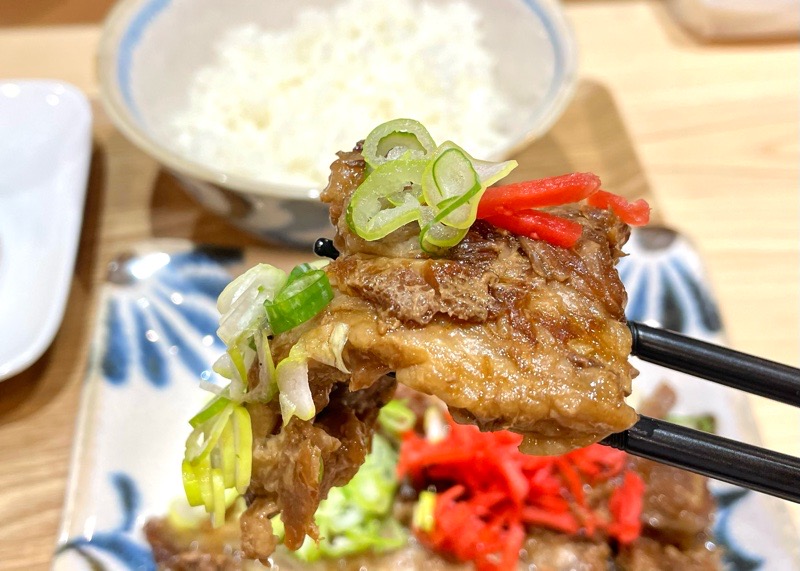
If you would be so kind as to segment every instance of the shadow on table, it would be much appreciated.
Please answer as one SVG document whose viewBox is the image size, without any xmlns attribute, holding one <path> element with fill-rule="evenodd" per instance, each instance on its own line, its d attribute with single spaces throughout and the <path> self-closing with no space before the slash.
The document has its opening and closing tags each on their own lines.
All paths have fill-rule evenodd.
<svg viewBox="0 0 800 571">
<path fill-rule="evenodd" d="M 505 180 L 510 182 L 556 175 L 572 172 L 593 172 L 601 178 L 604 188 L 629 198 L 644 198 L 653 205 L 653 197 L 627 129 L 612 95 L 603 84 L 591 79 L 581 79 L 578 84 L 574 98 L 560 119 L 548 133 L 512 157 L 521 165 Z"/>
<path fill-rule="evenodd" d="M 207 243 L 224 246 L 246 247 L 265 245 L 264 241 L 238 228 L 225 219 L 201 207 L 185 190 L 179 181 L 168 171 L 160 169 L 155 181 L 150 205 L 152 232 L 155 237 L 185 238 L 199 243 Z"/>
</svg>

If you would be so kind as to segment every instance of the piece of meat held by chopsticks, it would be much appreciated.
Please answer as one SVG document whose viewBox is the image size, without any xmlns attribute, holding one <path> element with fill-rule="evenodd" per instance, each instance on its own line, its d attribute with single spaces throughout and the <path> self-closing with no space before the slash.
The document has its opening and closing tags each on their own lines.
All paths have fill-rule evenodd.
<svg viewBox="0 0 800 571">
<path fill-rule="evenodd" d="M 557 454 L 598 441 L 629 426 L 637 419 L 634 410 L 625 403 L 635 371 L 627 362 L 632 339 L 623 319 L 626 294 L 615 267 L 630 228 L 614 211 L 573 201 L 595 196 L 601 182 L 593 175 L 570 175 L 533 184 L 493 188 L 486 192 L 478 212 L 500 195 L 498 212 L 487 210 L 486 219 L 514 220 L 515 201 L 526 206 L 544 203 L 547 211 L 520 210 L 521 218 L 531 213 L 545 215 L 578 231 L 571 248 L 517 234 L 478 219 L 454 245 L 432 256 L 421 243 L 419 226 L 411 223 L 375 241 L 364 240 L 353 227 L 352 197 L 363 189 L 368 166 L 359 150 L 341 154 L 322 199 L 329 204 L 340 256 L 327 270 L 335 289 L 346 295 L 335 298 L 324 319 L 351 324 L 348 349 L 373 366 L 378 363 L 396 374 L 399 383 L 442 399 L 458 421 L 476 424 L 484 430 L 510 429 L 525 434 L 524 450 L 538 454 Z"/>
<path fill-rule="evenodd" d="M 279 516 L 285 546 L 298 550 L 307 536 L 318 538 L 313 514 L 332 486 L 341 486 L 351 479 L 368 453 L 379 409 L 390 400 L 397 383 L 442 399 L 458 422 L 474 424 L 487 431 L 507 429 L 524 435 L 523 452 L 552 455 L 587 445 L 633 425 L 637 414 L 625 403 L 635 371 L 627 362 L 632 340 L 624 321 L 625 291 L 614 267 L 633 223 L 645 223 L 650 210 L 643 201 L 632 203 L 600 190 L 596 175 L 577 174 L 488 189 L 517 165 L 513 161 L 493 163 L 476 160 L 451 141 L 437 146 L 421 124 L 402 118 L 377 127 L 353 152 L 340 152 L 321 200 L 329 204 L 340 256 L 327 266 L 317 262 L 296 267 L 289 275 L 264 263 L 236 279 L 220 297 L 221 323 L 219 334 L 229 349 L 214 369 L 232 381 L 226 391 L 194 418 L 183 470 L 188 497 L 225 519 L 220 490 L 246 491 L 248 508 L 241 518 L 243 552 L 265 562 L 279 541 L 273 530 Z"/>
<path fill-rule="evenodd" d="M 327 270 L 335 289 L 347 295 L 335 298 L 323 319 L 350 325 L 348 350 L 368 364 L 380 363 L 395 373 L 399 383 L 442 399 L 458 421 L 475 424 L 485 430 L 511 429 L 526 435 L 525 449 L 536 454 L 557 454 L 598 441 L 610 433 L 628 428 L 637 418 L 625 401 L 633 371 L 627 362 L 630 345 L 629 332 L 623 321 L 625 293 L 613 266 L 628 229 L 611 213 L 584 207 L 569 207 L 560 212 L 583 226 L 583 236 L 571 250 L 507 232 L 478 221 L 444 259 L 392 258 L 359 253 L 344 253 Z"/>
</svg>

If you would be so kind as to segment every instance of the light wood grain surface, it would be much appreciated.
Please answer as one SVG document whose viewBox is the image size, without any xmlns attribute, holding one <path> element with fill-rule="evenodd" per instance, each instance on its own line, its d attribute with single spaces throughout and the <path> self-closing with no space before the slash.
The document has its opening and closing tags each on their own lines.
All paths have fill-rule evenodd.
<svg viewBox="0 0 800 571">
<path fill-rule="evenodd" d="M 562 123 L 528 155 L 530 172 L 545 172 L 556 164 L 600 172 L 609 188 L 650 194 L 662 219 L 691 237 L 704 256 L 732 347 L 797 366 L 800 348 L 800 100 L 800 58 L 797 44 L 703 45 L 683 33 L 655 1 L 597 1 L 566 4 L 581 50 L 581 85 L 577 99 Z M 248 247 L 248 257 L 277 259 L 287 263 L 298 254 L 266 247 L 199 209 L 159 167 L 133 148 L 98 111 L 93 163 L 78 261 L 64 323 L 52 347 L 31 369 L 0 384 L 0 570 L 35 570 L 48 568 L 60 516 L 79 395 L 98 289 L 108 261 L 132 242 L 146 237 L 173 236 Z M 53 77 L 70 81 L 94 98 L 97 93 L 93 60 L 99 32 L 95 24 L 60 26 L 53 22 L 91 22 L 102 11 L 94 1 L 72 0 L 60 3 L 39 0 L 12 4 L 37 8 L 0 11 L 0 26 L 24 22 L 24 27 L 0 27 L 0 77 Z M 800 416 L 785 406 L 753 398 L 753 405 L 764 441 L 770 447 L 793 454 L 800 452 Z"/>
</svg>

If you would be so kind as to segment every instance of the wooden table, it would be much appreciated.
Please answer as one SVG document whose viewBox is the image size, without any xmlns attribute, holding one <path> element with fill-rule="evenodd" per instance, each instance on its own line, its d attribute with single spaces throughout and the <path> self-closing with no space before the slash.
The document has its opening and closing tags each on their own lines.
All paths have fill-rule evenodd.
<svg viewBox="0 0 800 571">
<path fill-rule="evenodd" d="M 797 366 L 800 343 L 800 236 L 798 186 L 800 178 L 800 126 L 798 46 L 793 44 L 700 45 L 678 28 L 657 1 L 598 1 L 567 4 L 581 49 L 581 74 L 584 80 L 602 85 L 616 101 L 664 220 L 692 238 L 705 258 L 732 347 Z M 154 165 L 141 169 L 133 159 L 106 160 L 126 141 L 100 116 L 80 253 L 65 320 L 52 348 L 29 370 L 0 384 L 0 570 L 30 570 L 47 568 L 61 512 L 77 407 L 98 288 L 109 260 L 129 243 L 152 236 L 178 236 L 247 246 L 251 252 L 286 258 L 287 253 L 266 248 L 201 210 L 174 188 L 168 201 L 149 196 L 153 188 L 173 185 Z M 79 13 L 41 10 L 0 21 L 25 22 L 29 27 L 0 28 L 0 77 L 55 77 L 74 83 L 93 98 L 98 93 L 92 60 L 99 32 L 97 25 L 49 25 L 55 21 L 82 21 L 81 9 L 94 18 L 98 5 L 82 0 L 71 0 Z M 800 416 L 788 407 L 753 398 L 753 403 L 765 445 L 792 454 L 800 453 Z M 127 180 L 137 192 L 123 192 L 110 181 Z"/>
</svg>

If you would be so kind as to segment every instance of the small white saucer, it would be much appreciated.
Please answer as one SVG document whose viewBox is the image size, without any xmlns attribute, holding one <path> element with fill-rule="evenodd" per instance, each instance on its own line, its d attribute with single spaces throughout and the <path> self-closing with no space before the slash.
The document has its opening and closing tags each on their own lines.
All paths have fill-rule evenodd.
<svg viewBox="0 0 800 571">
<path fill-rule="evenodd" d="M 77 88 L 61 82 L 42 80 L 0 81 L 0 219 L 0 381 L 28 367 L 40 357 L 51 343 L 61 323 L 70 287 L 81 225 L 91 151 L 91 133 L 92 115 L 88 100 Z"/>
</svg>

